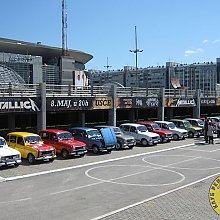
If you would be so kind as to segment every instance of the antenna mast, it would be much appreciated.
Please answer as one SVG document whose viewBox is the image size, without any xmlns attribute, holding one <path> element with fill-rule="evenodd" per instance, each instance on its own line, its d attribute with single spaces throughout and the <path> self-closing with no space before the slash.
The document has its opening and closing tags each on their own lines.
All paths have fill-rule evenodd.
<svg viewBox="0 0 220 220">
<path fill-rule="evenodd" d="M 67 52 L 67 19 L 66 4 L 66 0 L 62 0 L 62 56 L 65 56 Z"/>
<path fill-rule="evenodd" d="M 103 66 L 107 68 L 107 72 L 108 71 L 110 67 L 113 67 L 111 66 L 109 66 L 108 61 L 108 56 L 107 59 L 107 65 L 105 66 Z"/>
</svg>

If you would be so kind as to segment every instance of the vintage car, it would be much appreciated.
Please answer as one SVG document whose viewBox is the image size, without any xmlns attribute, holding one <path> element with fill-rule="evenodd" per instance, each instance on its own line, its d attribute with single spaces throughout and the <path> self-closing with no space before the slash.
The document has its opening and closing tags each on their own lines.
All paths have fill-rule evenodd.
<svg viewBox="0 0 220 220">
<path fill-rule="evenodd" d="M 177 119 L 173 119 L 169 120 L 169 121 L 174 123 L 178 128 L 185 129 L 188 131 L 188 136 L 189 138 L 198 137 L 202 135 L 203 135 L 203 129 L 199 127 L 193 126 L 192 125 L 189 121 L 185 120 Z"/>
<path fill-rule="evenodd" d="M 20 152 L 12 148 L 8 147 L 7 143 L 3 137 L 0 137 L 0 167 L 3 166 L 8 166 L 10 165 L 19 166 L 19 165 L 21 162 L 21 156 Z"/>
<path fill-rule="evenodd" d="M 148 131 L 155 133 L 159 135 L 160 135 L 161 141 L 162 142 L 170 142 L 173 138 L 173 132 L 165 129 L 162 129 L 157 123 L 150 121 L 143 121 L 139 122 L 136 122 L 136 123 L 144 125 L 147 127 Z"/>
<path fill-rule="evenodd" d="M 119 127 L 110 126 L 104 125 L 98 125 L 100 126 L 96 126 L 94 127 L 98 129 L 105 128 L 109 128 L 109 127 L 113 128 L 115 134 L 117 139 L 117 143 L 115 147 L 116 150 L 121 150 L 119 149 L 127 148 L 131 149 L 136 145 L 136 141 L 134 137 L 133 136 L 124 134 Z"/>
<path fill-rule="evenodd" d="M 188 136 L 188 134 L 187 130 L 178 128 L 176 126 L 173 122 L 165 121 L 155 121 L 155 123 L 156 123 L 163 129 L 169 130 L 173 132 L 173 140 L 177 140 L 184 139 Z"/>
<path fill-rule="evenodd" d="M 136 140 L 136 142 L 137 142 L 144 146 L 153 145 L 155 145 L 160 142 L 160 137 L 159 135 L 152 132 L 149 132 L 146 126 L 134 123 L 125 123 L 120 125 L 120 128 L 125 134 L 133 136 Z"/>
<path fill-rule="evenodd" d="M 45 143 L 54 147 L 55 148 L 57 153 L 60 153 L 63 158 L 67 158 L 71 155 L 78 156 L 83 156 L 87 153 L 86 146 L 83 142 L 76 140 L 75 140 L 73 136 L 70 132 L 62 130 L 54 129 L 49 129 L 45 130 L 41 130 L 39 133 L 39 134 L 44 142 Z"/>
<path fill-rule="evenodd" d="M 21 157 L 23 158 L 27 158 L 28 162 L 31 164 L 35 163 L 35 161 L 43 160 L 52 161 L 53 161 L 56 156 L 56 152 L 55 148 L 46 144 L 44 144 L 42 140 L 38 134 L 31 133 L 27 132 L 12 132 L 7 134 L 6 139 L 7 142 L 9 146 L 17 150 L 21 153 Z"/>
<path fill-rule="evenodd" d="M 117 143 L 116 135 L 115 134 L 112 128 L 101 128 L 99 132 L 99 130 L 95 128 L 81 127 L 72 127 L 74 128 L 70 128 L 69 130 L 73 135 L 75 139 L 81 141 L 85 143 L 87 147 L 87 150 L 92 151 L 96 154 L 100 152 L 104 152 L 111 153 L 112 149 L 114 149 Z"/>
</svg>

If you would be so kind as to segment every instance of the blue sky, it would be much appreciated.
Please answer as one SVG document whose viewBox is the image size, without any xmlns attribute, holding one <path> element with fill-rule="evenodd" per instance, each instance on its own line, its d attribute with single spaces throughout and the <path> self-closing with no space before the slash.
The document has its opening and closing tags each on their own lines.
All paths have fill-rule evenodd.
<svg viewBox="0 0 220 220">
<path fill-rule="evenodd" d="M 110 69 L 121 69 L 125 66 L 135 66 L 135 54 L 128 51 L 135 49 L 134 30 L 135 25 L 137 27 L 138 43 L 138 48 L 144 51 L 138 54 L 138 67 L 143 67 L 163 65 L 168 61 L 173 61 L 181 63 L 207 62 L 211 61 L 215 62 L 217 57 L 220 57 L 220 27 L 219 29 L 220 15 L 219 11 L 220 5 L 220 0 L 211 0 L 207 1 L 203 0 L 66 0 L 67 5 L 68 23 L 68 48 L 85 52 L 91 54 L 94 58 L 86 64 L 86 69 L 97 69 L 104 70 L 107 63 L 107 56 L 109 61 Z M 35 42 L 40 41 L 44 44 L 52 46 L 61 47 L 62 43 L 61 34 L 61 4 L 62 0 L 1 0 L 1 9 L 0 18 L 1 22 L 0 37 L 21 40 L 31 42 Z"/>
</svg>

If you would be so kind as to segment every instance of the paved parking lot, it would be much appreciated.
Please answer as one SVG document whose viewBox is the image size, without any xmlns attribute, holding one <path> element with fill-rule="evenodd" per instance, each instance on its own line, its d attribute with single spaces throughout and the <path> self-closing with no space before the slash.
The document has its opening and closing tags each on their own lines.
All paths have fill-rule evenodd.
<svg viewBox="0 0 220 220">
<path fill-rule="evenodd" d="M 220 155 L 219 144 L 209 145 L 204 145 L 197 141 L 195 145 L 193 140 L 188 139 L 182 142 L 174 142 L 167 145 L 159 145 L 155 147 L 149 148 L 138 147 L 133 150 L 126 150 L 118 152 L 114 152 L 110 155 L 88 156 L 84 158 L 70 159 L 66 161 L 58 160 L 49 164 L 37 164 L 35 170 L 45 171 L 47 175 L 42 175 L 24 178 L 18 180 L 2 182 L 0 185 L 1 203 L 2 210 L 0 215 L 4 218 L 29 219 L 74 219 L 80 220 L 97 219 L 212 219 L 218 219 L 218 215 L 214 212 L 209 204 L 208 193 L 211 183 L 220 173 L 220 165 L 219 161 Z M 65 166 L 71 162 L 70 167 L 64 166 L 52 174 L 48 168 L 54 163 L 57 167 L 62 162 L 66 162 Z M 9 171 L 23 169 L 23 165 L 17 169 L 4 170 L 5 174 Z M 78 160 L 80 164 L 75 164 Z"/>
</svg>

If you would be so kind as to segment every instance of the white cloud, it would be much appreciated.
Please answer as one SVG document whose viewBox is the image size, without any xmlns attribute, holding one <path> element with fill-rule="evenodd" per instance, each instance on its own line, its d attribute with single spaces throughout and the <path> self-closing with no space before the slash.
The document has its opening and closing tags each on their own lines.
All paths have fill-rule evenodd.
<svg viewBox="0 0 220 220">
<path fill-rule="evenodd" d="M 203 41 L 204 44 L 209 42 L 210 41 L 206 39 L 204 40 Z"/>
<path fill-rule="evenodd" d="M 193 54 L 203 53 L 205 51 L 201 48 L 197 48 L 196 50 L 187 50 L 184 52 L 184 56 L 189 56 Z"/>
<path fill-rule="evenodd" d="M 217 39 L 212 42 L 215 43 L 216 43 L 220 41 L 219 39 Z"/>
</svg>

